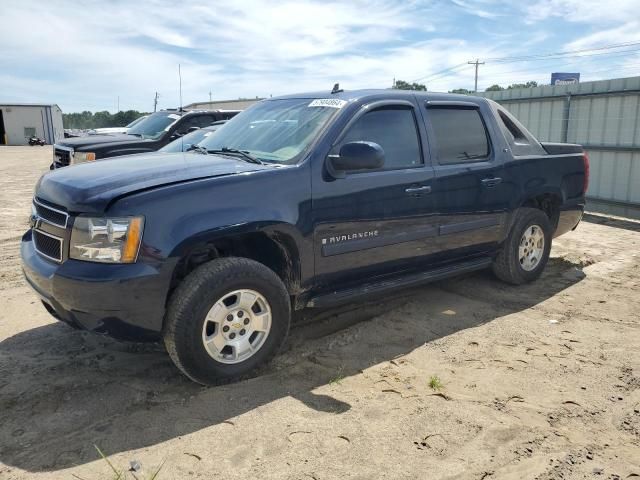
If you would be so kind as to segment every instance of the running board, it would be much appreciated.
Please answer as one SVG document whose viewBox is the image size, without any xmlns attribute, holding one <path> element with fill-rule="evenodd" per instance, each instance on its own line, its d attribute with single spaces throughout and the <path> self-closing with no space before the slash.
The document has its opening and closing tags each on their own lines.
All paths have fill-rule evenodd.
<svg viewBox="0 0 640 480">
<path fill-rule="evenodd" d="M 322 308 L 331 307 L 357 300 L 361 300 L 367 297 L 384 293 L 403 288 L 410 288 L 414 286 L 439 280 L 460 274 L 483 269 L 491 265 L 492 261 L 490 257 L 483 257 L 454 265 L 427 271 L 365 284 L 361 286 L 320 295 L 311 298 L 307 303 L 307 307 L 312 308 Z"/>
</svg>

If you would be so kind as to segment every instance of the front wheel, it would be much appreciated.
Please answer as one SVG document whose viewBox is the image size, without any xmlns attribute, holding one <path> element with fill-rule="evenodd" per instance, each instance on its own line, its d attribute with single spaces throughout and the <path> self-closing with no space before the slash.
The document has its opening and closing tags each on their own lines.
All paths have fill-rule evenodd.
<svg viewBox="0 0 640 480">
<path fill-rule="evenodd" d="M 249 259 L 231 257 L 214 260 L 197 268 L 179 286 L 172 295 L 165 321 L 164 340 L 168 353 L 178 368 L 193 381 L 206 385 L 212 385 L 231 382 L 245 377 L 258 367 L 268 362 L 277 352 L 287 335 L 290 322 L 290 302 L 286 288 L 278 276 L 266 266 Z"/>
<path fill-rule="evenodd" d="M 530 282 L 538 278 L 544 269 L 549 257 L 552 240 L 552 229 L 547 215 L 540 210 L 532 208 L 521 208 L 518 217 L 500 252 L 494 261 L 492 267 L 493 271 L 498 278 L 508 283 L 518 285 Z"/>
</svg>

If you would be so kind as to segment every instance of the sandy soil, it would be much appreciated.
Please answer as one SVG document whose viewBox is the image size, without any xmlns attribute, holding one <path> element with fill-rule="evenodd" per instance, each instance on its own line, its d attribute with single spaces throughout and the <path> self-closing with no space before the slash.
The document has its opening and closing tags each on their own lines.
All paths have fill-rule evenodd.
<svg viewBox="0 0 640 480">
<path fill-rule="evenodd" d="M 482 273 L 431 285 L 349 310 L 306 313 L 295 328 L 285 350 L 258 378 L 219 388 L 202 388 L 183 379 L 160 348 L 123 344 L 71 329 L 49 317 L 21 278 L 18 251 L 19 238 L 26 226 L 33 186 L 50 161 L 51 147 L 0 148 L 0 292 L 0 478 L 80 478 L 85 480 L 111 478 L 108 466 L 93 449 L 98 444 L 117 468 L 126 469 L 132 459 L 142 463 L 139 479 L 165 462 L 158 479 L 221 478 L 329 479 L 333 478 L 508 479 L 623 479 L 640 477 L 640 224 L 592 216 L 575 231 L 555 241 L 548 269 L 539 281 L 523 287 L 507 286 Z M 428 385 L 432 376 L 438 375 L 443 387 L 436 391 Z"/>
</svg>

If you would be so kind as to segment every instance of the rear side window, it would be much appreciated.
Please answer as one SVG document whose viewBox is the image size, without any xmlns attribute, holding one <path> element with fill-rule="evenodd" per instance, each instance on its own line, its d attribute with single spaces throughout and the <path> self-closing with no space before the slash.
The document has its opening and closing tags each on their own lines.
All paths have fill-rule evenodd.
<svg viewBox="0 0 640 480">
<path fill-rule="evenodd" d="M 216 117 L 213 115 L 201 115 L 197 117 L 197 126 L 201 127 L 206 127 L 210 125 L 214 122 L 216 121 Z"/>
<path fill-rule="evenodd" d="M 196 127 L 201 128 L 199 117 L 195 115 L 191 115 L 184 118 L 179 122 L 176 131 L 181 134 L 185 134 L 188 133 L 189 128 Z"/>
<path fill-rule="evenodd" d="M 422 164 L 421 150 L 413 108 L 402 106 L 389 106 L 376 109 L 361 116 L 350 128 L 339 145 L 356 141 L 366 141 L 373 142 L 381 146 L 385 154 L 384 170 L 388 170 L 414 167 Z"/>
<path fill-rule="evenodd" d="M 508 133 L 508 138 L 510 142 L 516 142 L 528 143 L 527 139 L 523 133 L 515 124 L 504 112 L 499 110 L 498 113 L 501 121 L 504 127 Z"/>
<path fill-rule="evenodd" d="M 478 110 L 474 109 L 448 108 L 429 108 L 428 113 L 435 136 L 436 153 L 439 164 L 454 164 L 479 161 L 489 156 L 489 143 L 484 123 Z"/>
</svg>

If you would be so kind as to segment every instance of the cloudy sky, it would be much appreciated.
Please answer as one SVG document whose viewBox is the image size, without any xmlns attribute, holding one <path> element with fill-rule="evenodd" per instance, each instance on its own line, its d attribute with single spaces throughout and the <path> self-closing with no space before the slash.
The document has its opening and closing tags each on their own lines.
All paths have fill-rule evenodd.
<svg viewBox="0 0 640 480">
<path fill-rule="evenodd" d="M 115 110 L 119 95 L 121 109 L 152 110 L 154 91 L 160 92 L 160 107 L 175 107 L 179 103 L 177 65 L 182 65 L 184 103 L 214 99 L 265 96 L 312 90 L 328 90 L 337 81 L 343 88 L 390 87 L 394 78 L 425 83 L 431 91 L 444 91 L 455 88 L 473 88 L 473 67 L 465 64 L 476 57 L 487 62 L 480 67 L 479 90 L 495 83 L 507 84 L 532 80 L 548 84 L 551 71 L 580 71 L 584 80 L 640 75 L 640 42 L 640 19 L 637 0 L 531 0 L 527 2 L 487 0 L 434 0 L 430 1 L 348 0 L 333 2 L 325 0 L 267 1 L 248 0 L 170 1 L 155 0 L 109 1 L 2 0 L 0 19 L 0 101 L 57 102 L 65 112 L 88 110 Z M 505 57 L 516 57 L 585 50 L 572 56 L 516 61 L 498 60 Z M 588 49 L 623 43 L 631 45 L 605 50 Z"/>
</svg>

